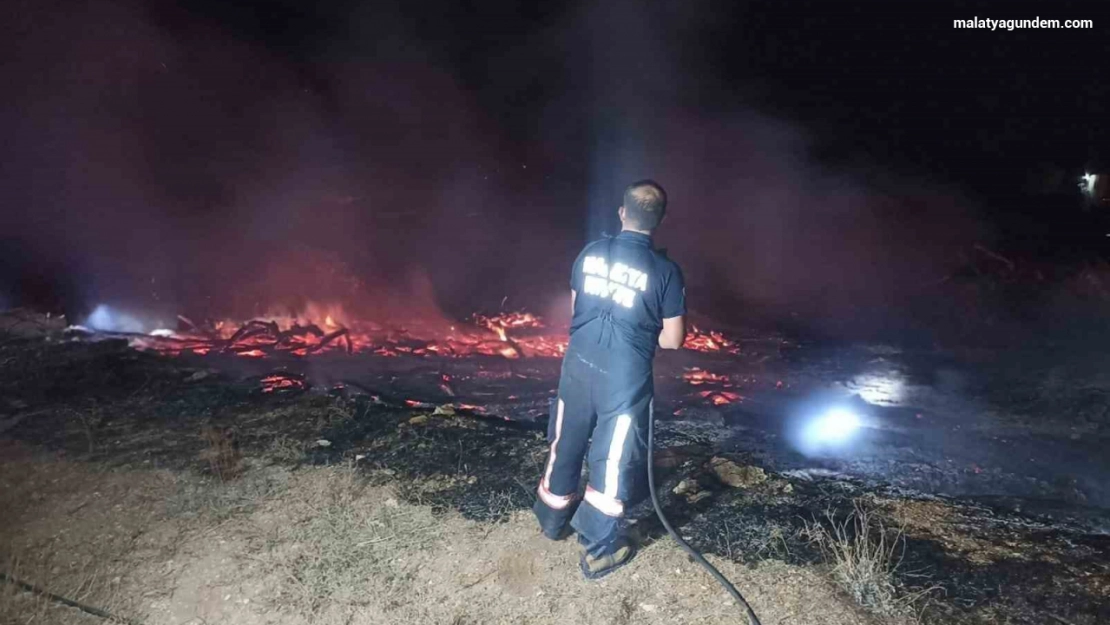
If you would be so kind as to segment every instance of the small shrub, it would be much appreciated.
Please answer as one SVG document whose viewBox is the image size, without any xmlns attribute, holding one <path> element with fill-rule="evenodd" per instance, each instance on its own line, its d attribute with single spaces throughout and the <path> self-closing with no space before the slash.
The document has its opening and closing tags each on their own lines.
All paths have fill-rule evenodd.
<svg viewBox="0 0 1110 625">
<path fill-rule="evenodd" d="M 228 428 L 205 426 L 200 433 L 205 446 L 200 455 L 207 464 L 211 473 L 223 482 L 234 478 L 241 474 L 243 469 L 242 456 L 233 432 Z"/>
<path fill-rule="evenodd" d="M 901 564 L 905 543 L 902 528 L 887 528 L 879 518 L 856 501 L 852 512 L 842 520 L 837 520 L 833 512 L 827 512 L 824 520 L 806 524 L 804 532 L 810 543 L 818 547 L 835 580 L 861 606 L 876 613 L 890 615 L 903 611 L 907 602 L 899 597 L 893 575 Z"/>
</svg>

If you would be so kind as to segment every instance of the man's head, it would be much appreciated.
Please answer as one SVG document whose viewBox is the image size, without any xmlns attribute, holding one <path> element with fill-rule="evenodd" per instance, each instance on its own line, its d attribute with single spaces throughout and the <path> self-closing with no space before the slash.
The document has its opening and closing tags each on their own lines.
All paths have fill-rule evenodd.
<svg viewBox="0 0 1110 625">
<path fill-rule="evenodd" d="M 663 220 L 666 211 L 667 197 L 665 190 L 657 183 L 649 179 L 645 179 L 634 183 L 627 187 L 624 193 L 623 202 L 619 212 L 623 228 L 652 233 Z"/>
</svg>

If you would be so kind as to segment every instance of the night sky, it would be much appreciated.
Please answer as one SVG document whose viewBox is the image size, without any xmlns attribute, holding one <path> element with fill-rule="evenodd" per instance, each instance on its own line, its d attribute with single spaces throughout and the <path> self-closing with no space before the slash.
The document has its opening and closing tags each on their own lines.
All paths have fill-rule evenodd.
<svg viewBox="0 0 1110 625">
<path fill-rule="evenodd" d="M 660 54 L 685 76 L 664 87 L 666 97 L 705 114 L 751 108 L 798 123 L 817 138 L 816 153 L 831 163 L 868 162 L 925 171 L 981 193 L 1003 195 L 1050 167 L 1066 168 L 1069 174 L 1103 163 L 1109 143 L 1110 41 L 1098 25 L 1107 8 L 1100 2 L 855 2 L 788 0 L 781 2 L 758 2 L 652 3 L 649 10 L 630 2 L 615 9 L 629 12 L 629 21 L 658 21 Z M 545 107 L 570 93 L 596 92 L 590 73 L 592 42 L 553 41 L 551 33 L 568 27 L 567 21 L 589 19 L 588 3 L 541 7 L 519 2 L 443 3 L 418 1 L 391 8 L 363 8 L 371 3 L 323 2 L 309 8 L 298 2 L 223 3 L 187 2 L 164 14 L 164 23 L 170 30 L 183 14 L 202 17 L 299 65 L 307 85 L 325 94 L 331 85 L 319 67 L 347 54 L 376 54 L 399 42 L 419 48 L 429 61 L 445 66 L 511 140 L 521 160 L 544 158 L 533 141 Z M 1095 30 L 1020 30 L 1001 32 L 954 30 L 950 20 L 975 16 L 998 18 L 1095 18 Z M 652 73 L 653 67 L 631 59 L 607 80 L 606 89 L 619 90 L 630 74 Z M 350 17 L 389 24 L 380 31 L 352 33 Z M 624 44 L 618 15 L 609 34 L 614 48 Z"/>
<path fill-rule="evenodd" d="M 1101 213 L 1082 210 L 1075 186 L 1087 168 L 1109 170 L 1110 16 L 1102 2 L 836 2 L 832 1 L 604 3 L 426 2 L 195 2 L 22 3 L 5 9 L 2 136 L 3 266 L 0 295 L 12 304 L 46 297 L 90 301 L 132 293 L 179 309 L 226 300 L 301 245 L 334 254 L 378 290 L 424 293 L 444 309 L 476 307 L 513 292 L 529 304 L 562 287 L 567 264 L 582 243 L 613 227 L 621 188 L 635 177 L 656 176 L 672 193 L 672 215 L 661 239 L 686 268 L 706 307 L 767 309 L 779 314 L 853 314 L 858 305 L 898 307 L 903 283 L 923 283 L 946 275 L 957 250 L 980 242 L 1010 253 L 1056 258 L 1101 248 L 1106 225 Z M 954 30 L 951 20 L 975 17 L 1094 19 L 1094 30 Z"/>
</svg>

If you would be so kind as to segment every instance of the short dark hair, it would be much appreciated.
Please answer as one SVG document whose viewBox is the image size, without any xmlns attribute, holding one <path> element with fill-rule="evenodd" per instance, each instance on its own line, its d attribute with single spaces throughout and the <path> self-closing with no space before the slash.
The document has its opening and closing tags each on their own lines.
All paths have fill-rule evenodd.
<svg viewBox="0 0 1110 625">
<path fill-rule="evenodd" d="M 645 179 L 633 183 L 626 188 L 623 198 L 626 218 L 630 221 L 632 226 L 641 230 L 654 231 L 658 226 L 666 213 L 667 195 L 663 187 L 651 179 Z"/>
</svg>

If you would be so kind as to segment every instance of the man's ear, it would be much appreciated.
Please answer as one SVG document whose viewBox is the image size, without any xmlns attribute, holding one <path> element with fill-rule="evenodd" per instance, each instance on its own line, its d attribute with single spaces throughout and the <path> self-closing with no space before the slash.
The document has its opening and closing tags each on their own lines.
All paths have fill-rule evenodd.
<svg viewBox="0 0 1110 625">
<path fill-rule="evenodd" d="M 626 218 L 626 210 L 625 208 L 622 204 L 618 209 L 618 215 L 622 223 L 622 225 Z"/>
</svg>

